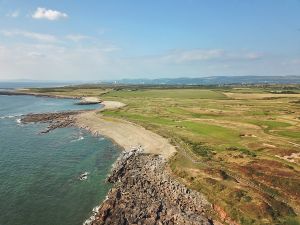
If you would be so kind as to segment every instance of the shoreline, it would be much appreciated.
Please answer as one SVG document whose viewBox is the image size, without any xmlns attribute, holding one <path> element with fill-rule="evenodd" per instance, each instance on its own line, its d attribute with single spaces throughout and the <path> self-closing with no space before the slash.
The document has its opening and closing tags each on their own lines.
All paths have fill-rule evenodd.
<svg viewBox="0 0 300 225">
<path fill-rule="evenodd" d="M 201 193 L 189 189 L 174 179 L 167 169 L 167 160 L 161 156 L 152 154 L 145 153 L 143 148 L 139 147 L 135 147 L 127 151 L 123 151 L 113 166 L 112 170 L 106 181 L 114 185 L 108 193 L 106 198 L 100 205 L 93 208 L 91 217 L 86 220 L 82 225 L 101 225 L 138 224 L 154 225 L 159 224 L 168 224 L 172 225 L 179 224 L 197 224 L 208 225 L 219 224 L 207 214 L 212 210 L 212 206 Z"/>
<path fill-rule="evenodd" d="M 141 146 L 143 147 L 146 153 L 161 155 L 166 159 L 168 159 L 176 153 L 176 148 L 170 144 L 168 140 L 155 133 L 144 128 L 140 126 L 120 119 L 110 118 L 102 116 L 99 112 L 106 109 L 105 105 L 104 108 L 99 111 L 92 111 L 80 113 L 75 116 L 75 124 L 77 127 L 85 129 L 95 135 L 99 135 L 100 134 L 111 139 L 124 149 L 126 151 L 132 147 Z"/>
<path fill-rule="evenodd" d="M 0 89 L 0 95 L 11 96 L 16 96 L 23 95 L 27 96 L 42 97 L 52 98 L 63 99 L 81 99 L 81 97 L 68 96 L 54 95 L 45 94 L 39 93 L 28 92 L 24 92 L 13 89 L 14 90 L 8 91 L 10 90 L 2 91 Z"/>
<path fill-rule="evenodd" d="M 101 103 L 105 106 L 98 110 L 66 112 L 58 113 L 28 114 L 22 118 L 22 122 L 42 122 L 49 123 L 47 130 L 41 133 L 46 133 L 56 128 L 74 126 L 88 131 L 95 136 L 102 135 L 112 140 L 124 149 L 117 161 L 113 164 L 113 168 L 107 180 L 114 185 L 107 194 L 107 198 L 92 210 L 92 216 L 84 222 L 84 225 L 113 224 L 134 224 L 138 221 L 142 221 L 142 224 L 215 224 L 210 217 L 207 212 L 212 210 L 212 206 L 202 194 L 187 188 L 174 179 L 168 170 L 167 160 L 176 153 L 175 147 L 170 144 L 168 140 L 138 125 L 122 120 L 102 116 L 100 112 L 107 109 L 113 109 L 126 106 L 121 102 L 105 101 Z"/>
<path fill-rule="evenodd" d="M 102 135 L 110 139 L 120 146 L 124 149 L 112 167 L 111 173 L 108 175 L 107 182 L 113 184 L 105 200 L 93 208 L 91 216 L 82 225 L 123 224 L 161 224 L 208 224 L 206 225 L 218 224 L 208 215 L 212 210 L 212 206 L 202 194 L 187 188 L 176 180 L 169 172 L 167 162 L 176 152 L 176 148 L 170 144 L 168 140 L 140 126 L 127 121 L 113 118 L 106 118 L 99 113 L 104 110 L 124 107 L 124 104 L 116 102 L 105 102 L 104 100 L 102 109 L 85 112 L 75 115 L 75 125 L 80 128 L 87 130 L 94 135 Z"/>
<path fill-rule="evenodd" d="M 0 97 L 1 95 L 8 96 L 24 96 L 43 97 L 47 98 L 64 99 L 68 99 L 81 100 L 78 102 L 74 104 L 79 105 L 88 105 L 101 104 L 102 102 L 102 100 L 98 97 L 83 97 L 67 96 L 50 94 L 46 94 L 30 92 L 22 92 L 22 89 L 20 89 L 14 90 L 16 89 L 10 90 L 2 90 L 2 92 L 0 88 Z"/>
</svg>

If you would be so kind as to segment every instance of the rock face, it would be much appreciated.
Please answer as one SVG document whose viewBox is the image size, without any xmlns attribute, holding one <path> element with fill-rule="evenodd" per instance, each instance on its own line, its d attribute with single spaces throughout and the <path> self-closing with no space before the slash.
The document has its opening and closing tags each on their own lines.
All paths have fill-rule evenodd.
<svg viewBox="0 0 300 225">
<path fill-rule="evenodd" d="M 97 225 L 144 224 L 148 225 L 161 224 L 166 224 L 170 225 L 177 224 L 213 224 L 206 214 L 206 210 L 212 207 L 207 201 L 204 196 L 187 188 L 173 179 L 166 169 L 166 161 L 160 156 L 147 154 L 143 154 L 141 148 L 137 148 L 127 152 L 123 152 L 114 166 L 111 174 L 107 180 L 115 185 L 109 192 L 106 200 L 98 207 L 94 209 L 93 216 L 84 223 L 86 225 Z"/>
</svg>

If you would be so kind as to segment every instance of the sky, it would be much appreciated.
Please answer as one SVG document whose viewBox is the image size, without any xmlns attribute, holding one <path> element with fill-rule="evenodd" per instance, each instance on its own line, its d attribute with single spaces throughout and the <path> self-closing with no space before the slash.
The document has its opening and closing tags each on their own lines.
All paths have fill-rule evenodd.
<svg viewBox="0 0 300 225">
<path fill-rule="evenodd" d="M 0 0 L 0 80 L 17 79 L 52 80 L 111 80 L 127 78 L 160 78 L 253 75 L 300 75 L 300 0 L 138 0 L 87 0 L 83 1 L 65 0 Z"/>
</svg>

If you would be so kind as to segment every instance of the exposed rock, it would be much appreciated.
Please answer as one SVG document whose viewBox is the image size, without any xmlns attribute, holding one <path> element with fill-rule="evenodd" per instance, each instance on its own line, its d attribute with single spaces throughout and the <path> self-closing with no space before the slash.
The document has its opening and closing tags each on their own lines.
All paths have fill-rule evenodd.
<svg viewBox="0 0 300 225">
<path fill-rule="evenodd" d="M 74 104 L 81 105 L 90 105 L 99 104 L 103 101 L 96 97 L 84 97 L 78 102 Z"/>
<path fill-rule="evenodd" d="M 143 154 L 141 148 L 137 148 L 127 152 L 123 152 L 115 164 L 111 173 L 107 180 L 115 185 L 108 194 L 107 199 L 101 204 L 96 213 L 94 212 L 91 218 L 84 223 L 85 225 L 142 224 L 154 225 L 166 224 L 170 225 L 177 224 L 214 224 L 207 215 L 206 211 L 212 207 L 200 193 L 193 191 L 176 181 L 171 176 L 166 169 L 167 163 L 161 156 L 150 154 Z"/>
<path fill-rule="evenodd" d="M 59 128 L 68 127 L 74 125 L 74 120 L 73 116 L 78 114 L 82 112 L 83 111 L 66 111 L 68 112 L 51 113 L 31 114 L 25 115 L 21 120 L 22 123 L 40 122 L 45 123 L 49 123 L 49 124 L 46 130 L 45 130 L 40 133 L 47 133 L 54 129 Z"/>
</svg>

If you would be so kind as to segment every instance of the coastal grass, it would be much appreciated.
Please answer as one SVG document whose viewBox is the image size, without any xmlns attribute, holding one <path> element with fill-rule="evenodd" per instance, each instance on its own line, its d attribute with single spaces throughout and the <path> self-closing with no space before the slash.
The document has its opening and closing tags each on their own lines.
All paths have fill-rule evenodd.
<svg viewBox="0 0 300 225">
<path fill-rule="evenodd" d="M 60 87 L 56 88 L 38 88 L 22 89 L 21 92 L 28 93 L 41 94 L 64 97 L 99 97 L 104 94 L 110 91 L 112 89 L 106 88 L 90 88 L 84 87 L 80 88 L 76 87 Z"/>
<path fill-rule="evenodd" d="M 91 89 L 79 87 L 64 92 L 65 95 L 74 95 L 78 96 L 87 94 L 100 96 L 105 100 L 113 100 L 125 103 L 127 107 L 100 112 L 106 118 L 116 118 L 130 121 L 140 125 L 170 140 L 177 147 L 178 153 L 168 162 L 174 175 L 188 186 L 206 195 L 210 202 L 216 207 L 223 210 L 229 218 L 241 224 L 298 224 L 299 218 L 295 215 L 300 213 L 300 158 L 291 158 L 294 153 L 300 153 L 300 102 L 299 85 L 273 85 L 233 86 L 222 87 L 146 87 L 142 86 L 98 87 L 92 86 Z M 50 93 L 45 90 L 43 93 Z"/>
<path fill-rule="evenodd" d="M 275 121 L 269 120 L 265 121 L 261 120 L 258 120 L 254 121 L 250 121 L 254 124 L 258 125 L 267 131 L 275 129 L 283 128 L 291 126 L 291 124 L 284 122 Z"/>
<path fill-rule="evenodd" d="M 293 164 L 293 169 L 286 169 L 285 166 L 291 163 L 278 158 L 269 156 L 290 154 L 299 151 L 286 142 L 281 142 L 276 136 L 287 138 L 286 134 L 290 134 L 289 141 L 299 143 L 297 139 L 297 132 L 299 121 L 296 117 L 299 107 L 290 104 L 296 97 L 284 98 L 270 98 L 269 91 L 262 88 L 253 90 L 241 90 L 246 94 L 245 98 L 234 99 L 229 96 L 225 97 L 228 89 L 220 96 L 221 90 L 198 91 L 192 92 L 188 90 L 150 90 L 111 92 L 102 97 L 112 100 L 124 101 L 128 106 L 122 109 L 104 112 L 104 115 L 125 119 L 139 124 L 158 133 L 170 138 L 179 137 L 185 145 L 180 145 L 179 151 L 186 151 L 170 161 L 170 165 L 174 173 L 192 188 L 198 190 L 208 196 L 209 200 L 224 209 L 232 219 L 244 224 L 279 223 L 295 216 L 293 210 L 298 210 L 296 204 L 289 195 L 293 192 L 292 196 L 297 198 L 299 192 L 290 190 L 287 194 L 285 183 L 275 182 L 284 170 L 292 177 L 299 179 L 299 161 Z M 255 170 L 256 166 L 252 163 L 270 164 L 271 168 L 264 167 L 264 173 L 255 179 L 256 186 L 275 186 L 279 191 L 273 192 L 279 196 L 284 196 L 289 205 L 281 205 L 274 201 L 270 209 L 266 207 L 270 202 L 265 199 L 271 191 L 260 191 L 252 184 L 247 186 L 247 182 L 252 182 L 253 178 L 250 171 Z M 222 171 L 230 171 L 235 177 L 221 175 Z M 245 183 L 241 185 L 236 182 L 236 178 L 245 179 Z M 296 181 L 289 184 L 295 188 L 300 183 Z M 278 169 L 271 166 L 273 162 L 279 163 Z M 287 115 L 290 122 L 281 122 Z M 265 94 L 270 99 L 262 99 L 261 94 Z M 279 215 L 273 216 L 278 210 L 283 212 Z M 276 133 L 271 132 L 276 129 Z M 235 205 L 234 210 L 231 205 Z M 189 96 L 193 92 L 193 96 Z"/>
<path fill-rule="evenodd" d="M 300 132 L 298 131 L 293 131 L 284 130 L 276 132 L 277 134 L 283 136 L 288 137 L 295 140 L 299 141 L 300 139 Z"/>
<path fill-rule="evenodd" d="M 132 98 L 164 98 L 195 99 L 224 99 L 228 98 L 221 92 L 214 91 L 210 90 L 194 89 L 160 89 L 162 90 L 157 89 L 153 90 L 149 89 L 143 90 L 144 89 L 140 90 L 124 89 L 126 90 L 122 90 L 108 93 L 106 97 L 111 97 Z"/>
</svg>

